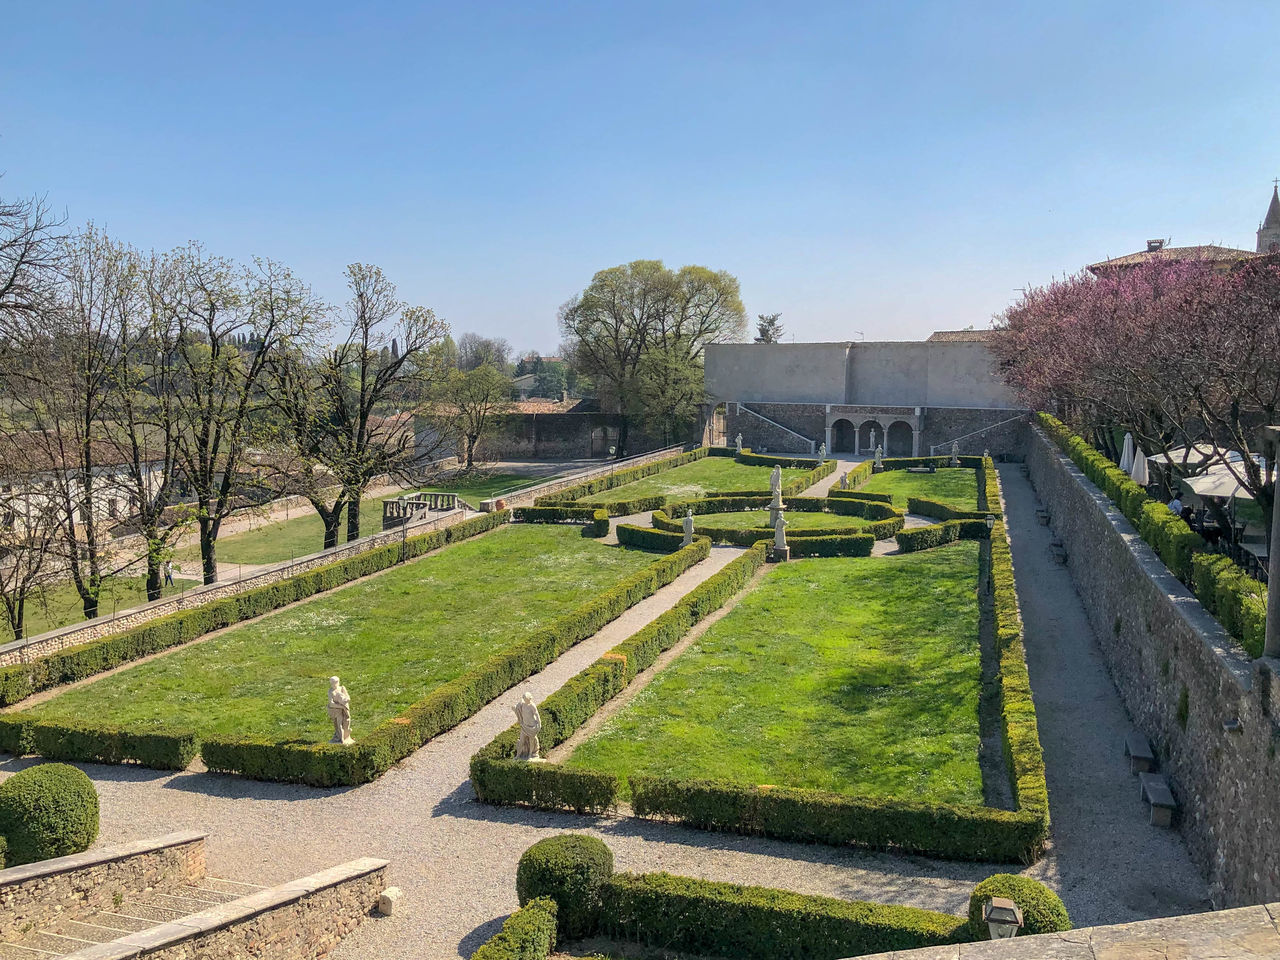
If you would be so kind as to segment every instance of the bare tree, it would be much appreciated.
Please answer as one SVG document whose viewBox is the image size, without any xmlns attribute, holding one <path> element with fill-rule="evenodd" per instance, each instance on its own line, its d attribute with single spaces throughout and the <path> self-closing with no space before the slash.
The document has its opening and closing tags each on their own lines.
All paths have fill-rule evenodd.
<svg viewBox="0 0 1280 960">
<path fill-rule="evenodd" d="M 507 372 L 510 365 L 510 358 L 513 351 L 509 342 L 502 338 L 492 338 L 473 333 L 463 333 L 457 341 L 458 368 L 464 371 L 474 370 L 486 364 L 502 372 Z"/>
<path fill-rule="evenodd" d="M 56 274 L 62 254 L 59 230 L 63 221 L 53 217 L 44 199 L 27 199 L 14 201 L 0 200 L 0 313 L 31 312 L 42 299 L 51 275 Z"/>
<path fill-rule="evenodd" d="M 59 573 L 54 555 L 60 534 L 59 516 L 54 503 L 31 488 L 31 477 L 18 467 L 21 453 L 6 437 L 0 440 L 0 605 L 14 639 L 20 640 L 25 637 L 25 623 L 28 601 L 40 595 L 44 587 L 57 579 Z"/>
</svg>

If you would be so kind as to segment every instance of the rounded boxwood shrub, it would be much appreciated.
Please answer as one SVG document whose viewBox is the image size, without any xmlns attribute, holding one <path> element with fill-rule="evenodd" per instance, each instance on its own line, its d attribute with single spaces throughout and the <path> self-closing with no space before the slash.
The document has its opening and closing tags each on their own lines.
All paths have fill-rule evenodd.
<svg viewBox="0 0 1280 960">
<path fill-rule="evenodd" d="M 0 785 L 0 833 L 7 841 L 7 863 L 12 866 L 78 853 L 88 848 L 97 837 L 99 826 L 99 800 L 93 784 L 88 776 L 76 768 L 63 763 L 48 763 L 26 769 L 16 774 Z"/>
<path fill-rule="evenodd" d="M 1011 874 L 996 874 L 978 883 L 971 895 L 969 909 L 969 929 L 975 940 L 988 940 L 990 934 L 983 916 L 984 902 L 991 897 L 1001 897 L 1011 900 L 1021 908 L 1023 915 L 1023 926 L 1018 935 L 1031 935 L 1071 930 L 1071 921 L 1059 896 L 1043 884 L 1030 878 Z"/>
<path fill-rule="evenodd" d="M 522 907 L 534 899 L 544 897 L 554 900 L 558 908 L 558 934 L 560 939 L 575 939 L 591 935 L 597 929 L 600 903 L 599 888 L 613 873 L 613 855 L 605 843 L 597 838 L 575 834 L 563 834 L 540 840 L 525 851 L 518 864 L 516 883 L 519 902 Z"/>
</svg>

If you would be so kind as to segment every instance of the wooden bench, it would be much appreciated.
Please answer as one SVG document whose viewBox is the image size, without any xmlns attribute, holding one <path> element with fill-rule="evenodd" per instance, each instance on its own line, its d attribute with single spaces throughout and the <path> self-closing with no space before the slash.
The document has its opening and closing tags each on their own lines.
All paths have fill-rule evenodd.
<svg viewBox="0 0 1280 960">
<path fill-rule="evenodd" d="M 1154 771 L 1156 765 L 1154 753 L 1148 738 L 1136 731 L 1132 731 L 1125 737 L 1125 756 L 1129 757 L 1131 773 L 1140 774 Z"/>
<path fill-rule="evenodd" d="M 1150 804 L 1150 824 L 1169 829 L 1173 824 L 1173 818 L 1178 806 L 1166 780 L 1160 773 L 1139 773 L 1141 797 Z"/>
</svg>

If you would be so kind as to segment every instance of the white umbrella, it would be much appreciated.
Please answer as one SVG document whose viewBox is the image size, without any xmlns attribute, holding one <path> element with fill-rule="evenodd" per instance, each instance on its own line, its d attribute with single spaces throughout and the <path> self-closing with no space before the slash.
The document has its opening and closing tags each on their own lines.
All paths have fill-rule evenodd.
<svg viewBox="0 0 1280 960">
<path fill-rule="evenodd" d="M 1141 486 L 1146 487 L 1150 481 L 1146 458 L 1143 450 L 1139 447 L 1134 455 L 1132 466 L 1129 472 L 1130 477 Z"/>
<path fill-rule="evenodd" d="M 1225 464 L 1216 464 L 1201 474 L 1182 481 L 1192 492 L 1201 497 L 1254 499 L 1247 489 L 1240 485 L 1229 467 Z"/>
<path fill-rule="evenodd" d="M 1119 464 L 1120 469 L 1127 473 L 1131 470 L 1134 460 L 1134 450 L 1135 448 L 1134 439 L 1131 433 L 1126 433 L 1123 443 L 1122 453 Z"/>
</svg>

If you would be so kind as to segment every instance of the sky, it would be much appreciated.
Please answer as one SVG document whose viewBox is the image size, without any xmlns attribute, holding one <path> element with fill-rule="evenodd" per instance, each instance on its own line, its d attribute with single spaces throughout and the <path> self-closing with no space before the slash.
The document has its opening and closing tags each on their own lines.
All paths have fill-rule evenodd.
<svg viewBox="0 0 1280 960">
<path fill-rule="evenodd" d="M 352 261 L 379 264 L 409 302 L 432 307 L 459 332 L 476 331 L 550 354 L 559 342 L 555 311 L 600 269 L 641 258 L 724 269 L 738 277 L 748 314 L 781 312 L 787 340 L 919 340 L 934 330 L 985 326 L 1025 287 L 1143 247 L 1148 237 L 1251 248 L 1280 166 L 1280 77 L 1275 58 L 1280 3 L 928 3 L 488 2 L 418 3 L 58 2 L 10 4 L 0 68 L 0 197 L 42 195 L 74 225 L 89 221 L 145 250 L 200 240 L 214 254 L 282 260 L 334 304 L 347 299 L 341 271 Z"/>
</svg>

